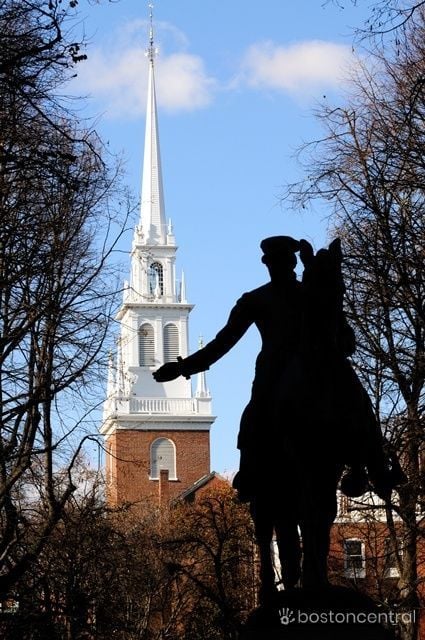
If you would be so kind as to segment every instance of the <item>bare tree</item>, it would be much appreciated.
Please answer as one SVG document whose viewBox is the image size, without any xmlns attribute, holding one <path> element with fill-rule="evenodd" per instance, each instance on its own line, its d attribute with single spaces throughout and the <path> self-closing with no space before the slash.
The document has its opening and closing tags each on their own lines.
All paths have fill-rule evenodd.
<svg viewBox="0 0 425 640">
<path fill-rule="evenodd" d="M 20 607 L 14 615 L 0 615 L 0 633 L 12 640 L 101 639 L 117 638 L 121 640 L 189 640 L 234 638 L 241 622 L 254 605 L 256 575 L 253 563 L 254 540 L 248 510 L 237 502 L 231 487 L 210 490 L 192 504 L 179 504 L 170 510 L 150 508 L 136 514 L 127 508 L 111 509 L 104 504 L 102 480 L 80 457 L 76 464 L 81 481 L 78 489 L 65 506 L 62 518 L 39 555 L 16 584 Z M 36 514 L 33 535 L 42 524 Z"/>
<path fill-rule="evenodd" d="M 389 33 L 395 32 L 408 26 L 410 20 L 414 20 L 420 12 L 425 3 L 424 0 L 379 0 L 372 8 L 371 16 L 368 21 L 369 27 L 369 32 L 382 35 Z"/>
<path fill-rule="evenodd" d="M 161 638 L 161 628 L 154 625 L 159 609 L 158 593 L 169 591 L 170 577 L 157 556 L 155 545 L 157 526 L 151 516 L 135 518 L 124 509 L 111 510 L 105 505 L 103 480 L 100 473 L 92 470 L 80 456 L 75 465 L 79 476 L 79 487 L 65 505 L 61 520 L 49 537 L 42 551 L 15 585 L 19 606 L 14 615 L 0 615 L 0 636 L 25 640 L 55 640 L 59 638 L 74 640 L 82 638 L 108 639 L 112 637 L 124 640 L 155 640 Z M 42 525 L 36 512 L 33 516 L 33 535 L 37 536 Z"/>
<path fill-rule="evenodd" d="M 415 20 L 422 8 L 425 4 L 425 0 L 376 0 L 373 4 L 368 6 L 370 10 L 370 14 L 366 20 L 364 27 L 360 27 L 356 29 L 357 35 L 363 37 L 384 37 L 389 34 L 396 35 L 396 44 L 398 41 L 398 34 L 408 28 L 410 22 Z M 326 4 L 330 2 L 343 9 L 345 4 L 340 0 L 327 0 Z M 363 5 L 362 0 L 350 0 L 353 5 Z"/>
<path fill-rule="evenodd" d="M 418 9 L 415 22 L 411 22 L 398 46 L 398 55 L 377 48 L 368 68 L 362 67 L 353 79 L 353 94 L 346 107 L 326 107 L 318 114 L 326 130 L 324 138 L 303 150 L 309 154 L 309 174 L 303 184 L 290 186 L 289 192 L 298 204 L 305 205 L 311 198 L 322 198 L 333 207 L 333 233 L 342 237 L 346 257 L 344 271 L 347 288 L 347 312 L 357 334 L 357 366 L 374 399 L 376 411 L 383 429 L 398 450 L 408 477 L 408 483 L 400 493 L 400 503 L 396 507 L 402 517 L 404 549 L 400 582 L 400 597 L 405 607 L 415 608 L 417 601 L 417 566 L 418 514 L 423 490 L 421 461 L 424 437 L 425 323 L 425 279 L 424 258 L 425 236 L 425 109 L 425 31 L 424 12 Z M 403 632 L 405 640 L 415 638 L 416 629 L 412 626 Z"/>
<path fill-rule="evenodd" d="M 237 500 L 234 490 L 229 485 L 213 489 L 198 497 L 195 503 L 177 505 L 171 513 L 167 533 L 162 535 L 162 547 L 164 558 L 176 580 L 176 588 L 178 592 L 186 591 L 186 612 L 180 620 L 180 637 L 189 639 L 196 638 L 236 638 L 241 624 L 255 605 L 258 575 L 255 566 L 255 545 L 252 524 L 248 509 Z"/>
<path fill-rule="evenodd" d="M 63 513 L 64 506 L 75 488 L 71 472 L 81 444 L 81 434 L 71 443 L 69 437 L 75 433 L 87 411 L 87 398 L 93 390 L 104 355 L 104 346 L 115 301 L 116 286 L 108 262 L 116 241 L 108 238 L 117 216 L 117 170 L 110 171 L 103 158 L 102 145 L 94 132 L 80 127 L 68 104 L 62 103 L 55 94 L 80 56 L 78 44 L 69 40 L 69 5 L 58 0 L 0 0 L 0 27 L 2 34 L 0 57 L 0 372 L 0 593 L 6 593 L 37 556 Z M 36 536 L 29 515 L 36 504 L 40 512 Z M 65 464 L 63 456 L 67 456 L 67 478 L 57 476 L 55 472 Z M 42 484 L 34 484 L 34 476 L 42 471 Z"/>
</svg>

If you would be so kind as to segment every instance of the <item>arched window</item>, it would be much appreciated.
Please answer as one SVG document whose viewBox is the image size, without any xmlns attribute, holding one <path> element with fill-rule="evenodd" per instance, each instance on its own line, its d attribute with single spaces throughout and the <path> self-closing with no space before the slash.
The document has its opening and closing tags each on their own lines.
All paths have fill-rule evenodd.
<svg viewBox="0 0 425 640">
<path fill-rule="evenodd" d="M 154 295 L 158 285 L 159 289 L 160 295 L 163 295 L 164 290 L 163 267 L 159 262 L 155 262 L 150 265 L 149 270 L 149 294 Z"/>
<path fill-rule="evenodd" d="M 138 331 L 139 353 L 139 366 L 151 366 L 155 365 L 155 352 L 154 329 L 149 323 L 145 323 L 141 325 Z"/>
<path fill-rule="evenodd" d="M 179 353 L 179 336 L 178 329 L 176 325 L 170 323 L 165 326 L 163 334 L 164 344 L 164 362 L 175 362 Z"/>
<path fill-rule="evenodd" d="M 150 455 L 150 479 L 159 479 L 160 470 L 165 469 L 169 471 L 169 479 L 176 480 L 176 463 L 175 446 L 172 440 L 165 438 L 158 438 L 151 444 Z"/>
</svg>

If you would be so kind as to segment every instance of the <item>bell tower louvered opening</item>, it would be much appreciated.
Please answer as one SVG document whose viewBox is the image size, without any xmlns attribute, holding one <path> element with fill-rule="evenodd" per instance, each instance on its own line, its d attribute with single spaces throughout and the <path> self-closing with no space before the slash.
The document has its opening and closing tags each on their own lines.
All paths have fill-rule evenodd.
<svg viewBox="0 0 425 640">
<path fill-rule="evenodd" d="M 139 345 L 139 366 L 155 366 L 155 348 L 154 331 L 153 326 L 145 322 L 139 329 L 138 333 Z"/>
<path fill-rule="evenodd" d="M 177 326 L 174 324 L 167 324 L 164 328 L 164 362 L 176 361 L 179 354 L 179 334 Z"/>
</svg>

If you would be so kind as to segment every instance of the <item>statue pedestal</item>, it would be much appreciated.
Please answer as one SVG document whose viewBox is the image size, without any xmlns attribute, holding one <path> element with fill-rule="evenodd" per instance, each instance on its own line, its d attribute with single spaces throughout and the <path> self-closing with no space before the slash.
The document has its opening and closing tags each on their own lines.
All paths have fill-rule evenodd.
<svg viewBox="0 0 425 640">
<path fill-rule="evenodd" d="M 318 589 L 296 589 L 279 592 L 273 605 L 260 607 L 252 612 L 240 635 L 240 640 L 395 640 L 395 634 L 391 627 L 393 621 L 388 614 L 377 608 L 374 602 L 366 596 L 352 590 L 341 587 L 331 586 Z"/>
</svg>

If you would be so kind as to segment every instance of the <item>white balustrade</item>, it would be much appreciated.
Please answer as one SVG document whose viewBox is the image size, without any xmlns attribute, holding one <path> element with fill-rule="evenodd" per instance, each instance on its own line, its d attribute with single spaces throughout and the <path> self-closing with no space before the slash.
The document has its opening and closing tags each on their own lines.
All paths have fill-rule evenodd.
<svg viewBox="0 0 425 640">
<path fill-rule="evenodd" d="M 198 413 L 198 402 L 196 398 L 181 399 L 179 398 L 140 398 L 134 397 L 130 399 L 130 413 L 157 414 L 185 415 Z"/>
</svg>

